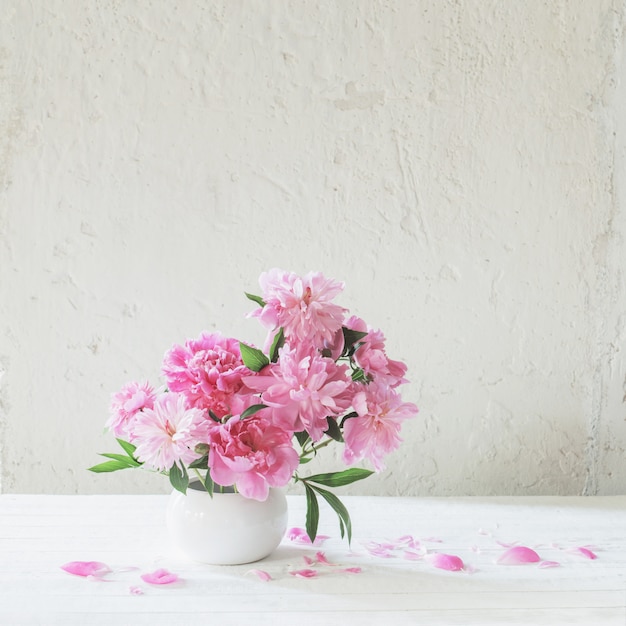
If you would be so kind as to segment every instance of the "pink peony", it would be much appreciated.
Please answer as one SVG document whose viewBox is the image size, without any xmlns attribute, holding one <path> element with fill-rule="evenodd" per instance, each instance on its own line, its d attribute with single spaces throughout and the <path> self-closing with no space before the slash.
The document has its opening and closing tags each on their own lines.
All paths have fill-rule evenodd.
<svg viewBox="0 0 626 626">
<path fill-rule="evenodd" d="M 319 441 L 328 427 L 326 416 L 338 416 L 350 406 L 350 396 L 351 382 L 345 365 L 337 365 L 332 359 L 316 355 L 304 355 L 286 345 L 280 350 L 278 362 L 270 365 L 263 369 L 260 375 L 244 377 L 244 382 L 252 389 L 261 392 L 261 399 L 271 410 L 273 422 L 282 428 L 294 432 L 306 430 L 314 441 Z"/>
<path fill-rule="evenodd" d="M 404 376 L 407 369 L 406 364 L 388 358 L 385 351 L 385 338 L 381 330 L 373 330 L 360 318 L 353 316 L 346 321 L 345 325 L 348 329 L 369 333 L 359 343 L 363 344 L 356 350 L 354 357 L 355 362 L 366 374 L 370 378 L 394 387 L 407 382 Z"/>
<path fill-rule="evenodd" d="M 165 355 L 162 370 L 170 390 L 182 393 L 187 397 L 191 406 L 212 411 L 220 418 L 235 412 L 233 405 L 234 398 L 243 391 L 242 376 L 251 373 L 243 364 L 240 353 L 238 340 L 224 337 L 219 333 L 202 333 L 198 339 L 186 341 L 185 346 L 176 345 Z"/>
<path fill-rule="evenodd" d="M 384 469 L 383 457 L 398 447 L 401 441 L 399 434 L 403 421 L 417 414 L 418 410 L 413 403 L 403 403 L 399 394 L 389 387 L 380 383 L 372 382 L 354 396 L 353 406 L 359 417 L 348 418 L 344 423 L 344 433 L 345 446 L 343 456 L 345 462 L 351 464 L 361 459 L 366 458 L 372 461 L 377 472 Z"/>
<path fill-rule="evenodd" d="M 137 417 L 134 427 L 134 442 L 137 447 L 135 453 L 138 460 L 159 471 L 168 470 L 175 464 L 188 464 L 201 456 L 194 451 L 195 447 L 199 442 L 197 433 L 201 432 L 208 420 L 204 411 L 190 407 L 184 395 L 172 392 L 163 394 L 156 399 L 152 409 L 146 409 Z"/>
<path fill-rule="evenodd" d="M 156 392 L 154 388 L 146 382 L 130 382 L 122 387 L 120 391 L 112 395 L 110 409 L 111 415 L 105 426 L 113 433 L 115 437 L 129 441 L 132 441 L 133 437 L 132 432 L 135 419 L 138 413 L 147 408 L 152 409 L 156 396 Z"/>
<path fill-rule="evenodd" d="M 287 341 L 294 340 L 310 344 L 315 348 L 322 348 L 325 341 L 331 343 L 337 330 L 341 328 L 346 309 L 330 302 L 343 290 L 343 283 L 331 279 L 327 279 L 319 272 L 311 272 L 302 277 L 279 269 L 274 269 L 262 274 L 259 279 L 265 306 L 252 313 L 252 317 L 258 317 L 263 325 L 270 329 L 270 338 L 281 326 Z"/>
<path fill-rule="evenodd" d="M 233 417 L 223 424 L 214 423 L 209 432 L 209 464 L 211 477 L 218 484 L 225 486 L 235 484 L 239 492 L 245 497 L 263 501 L 267 498 L 270 487 L 282 487 L 290 480 L 299 463 L 299 456 L 292 444 L 292 433 L 273 425 L 270 420 L 258 413 L 251 417 L 244 419 Z"/>
</svg>

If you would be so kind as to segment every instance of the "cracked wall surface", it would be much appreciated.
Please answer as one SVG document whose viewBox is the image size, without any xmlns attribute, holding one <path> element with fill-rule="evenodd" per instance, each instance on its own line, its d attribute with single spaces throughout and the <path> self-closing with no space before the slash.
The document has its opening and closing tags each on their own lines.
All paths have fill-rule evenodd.
<svg viewBox="0 0 626 626">
<path fill-rule="evenodd" d="M 571 494 L 626 493 L 626 393 L 624 261 L 626 257 L 626 0 L 483 1 L 423 0 L 412 2 L 373 0 L 250 3 L 236 0 L 137 3 L 128 1 L 7 0 L 0 23 L 0 492 L 96 493 L 169 491 L 166 480 L 141 472 L 96 477 L 85 470 L 115 443 L 103 430 L 110 394 L 128 380 L 149 379 L 157 385 L 163 351 L 205 329 L 261 343 L 263 338 L 242 292 L 255 292 L 259 273 L 274 266 L 301 272 L 316 269 L 347 283 L 340 303 L 385 332 L 390 356 L 408 362 L 410 382 L 403 395 L 420 406 L 420 416 L 403 428 L 404 445 L 388 459 L 386 471 L 350 488 L 355 493 L 420 495 Z M 339 462 L 331 453 L 319 465 L 332 470 Z"/>
</svg>

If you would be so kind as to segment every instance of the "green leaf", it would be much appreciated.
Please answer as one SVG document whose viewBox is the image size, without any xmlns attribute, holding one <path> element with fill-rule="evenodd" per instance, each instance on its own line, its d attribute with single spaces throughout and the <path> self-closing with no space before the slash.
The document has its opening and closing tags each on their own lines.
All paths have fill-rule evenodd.
<svg viewBox="0 0 626 626">
<path fill-rule="evenodd" d="M 245 410 L 241 413 L 241 419 L 244 419 L 253 415 L 259 411 L 265 408 L 267 408 L 267 405 L 263 404 L 254 404 L 256 405 L 252 405 Z"/>
<path fill-rule="evenodd" d="M 318 474 L 312 476 L 308 476 L 305 480 L 317 483 L 329 487 L 338 487 L 347 485 L 366 478 L 373 474 L 374 472 L 370 470 L 359 468 L 350 468 L 343 471 L 337 472 Z"/>
<path fill-rule="evenodd" d="M 252 371 L 258 372 L 271 362 L 261 350 L 249 346 L 240 341 L 240 350 L 242 359 L 245 366 Z"/>
<path fill-rule="evenodd" d="M 208 454 L 205 454 L 205 455 L 195 460 L 189 464 L 189 468 L 192 469 L 208 469 Z"/>
<path fill-rule="evenodd" d="M 278 353 L 279 349 L 283 347 L 285 342 L 284 333 L 282 326 L 278 332 L 275 336 L 272 343 L 269 354 L 270 362 L 275 363 L 278 358 Z"/>
<path fill-rule="evenodd" d="M 185 494 L 189 483 L 189 477 L 186 469 L 183 465 L 182 470 L 175 462 L 169 471 L 169 476 L 170 482 L 173 488 Z"/>
<path fill-rule="evenodd" d="M 344 524 L 349 544 L 351 543 L 352 530 L 351 522 L 349 514 L 346 508 L 336 495 L 324 489 L 315 486 L 311 486 L 316 492 L 322 496 L 335 511 L 338 515 L 340 527 L 340 532 L 342 539 L 344 536 Z"/>
<path fill-rule="evenodd" d="M 307 508 L 306 515 L 306 531 L 309 538 L 314 542 L 317 534 L 319 519 L 319 507 L 316 495 L 312 488 L 307 483 L 303 483 L 305 487 Z"/>
<path fill-rule="evenodd" d="M 259 296 L 245 292 L 244 292 L 247 298 L 252 301 L 260 305 L 258 306 L 264 307 L 266 304 L 264 300 Z"/>
<path fill-rule="evenodd" d="M 328 427 L 325 433 L 334 440 L 340 442 L 344 442 L 343 438 L 342 433 L 336 419 L 331 417 L 327 417 L 327 421 Z"/>
<path fill-rule="evenodd" d="M 134 458 L 118 454 L 110 453 L 100 453 L 100 456 L 116 460 L 125 465 L 125 467 L 140 467 L 141 463 L 135 460 Z"/>
<path fill-rule="evenodd" d="M 354 351 L 355 344 L 356 344 L 368 334 L 367 332 L 353 330 L 342 326 L 342 330 L 344 339 L 344 349 L 343 353 L 344 355 Z"/>
<path fill-rule="evenodd" d="M 353 411 L 353 412 L 346 414 L 342 419 L 340 425 L 342 427 L 347 419 L 358 417 L 358 413 Z"/>
<path fill-rule="evenodd" d="M 90 471 L 97 473 L 111 472 L 123 469 L 127 469 L 134 466 L 132 466 L 125 462 L 123 463 L 119 461 L 115 460 L 104 462 L 87 469 Z"/>
<path fill-rule="evenodd" d="M 305 431 L 295 432 L 294 434 L 298 442 L 301 447 L 304 447 L 307 442 L 308 442 L 310 438 L 307 432 Z"/>
<path fill-rule="evenodd" d="M 208 469 L 205 477 L 204 484 L 206 490 L 211 497 L 213 496 L 215 484 L 213 480 L 210 475 L 210 471 L 209 473 Z"/>
<path fill-rule="evenodd" d="M 134 455 L 136 448 L 137 447 L 130 443 L 120 439 L 116 439 L 116 440 L 130 458 L 136 460 L 135 456 Z"/>
<path fill-rule="evenodd" d="M 363 369 L 359 368 L 355 368 L 351 373 L 351 377 L 354 382 L 369 382 L 369 380 Z"/>
</svg>

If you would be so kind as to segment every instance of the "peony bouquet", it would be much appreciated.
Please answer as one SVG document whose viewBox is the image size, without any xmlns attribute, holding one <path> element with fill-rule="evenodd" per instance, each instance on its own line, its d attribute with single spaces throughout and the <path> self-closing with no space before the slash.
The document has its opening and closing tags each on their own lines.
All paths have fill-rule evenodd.
<svg viewBox="0 0 626 626">
<path fill-rule="evenodd" d="M 318 496 L 322 497 L 338 515 L 341 535 L 351 539 L 351 522 L 347 509 L 331 489 L 371 476 L 373 471 L 350 466 L 365 459 L 378 471 L 384 470 L 384 457 L 399 446 L 401 423 L 418 413 L 415 404 L 403 402 L 397 388 L 405 382 L 406 365 L 386 356 L 384 335 L 332 301 L 343 290 L 343 284 L 315 272 L 302 276 L 273 268 L 259 277 L 262 296 L 245 293 L 259 307 L 250 314 L 269 330 L 263 349 L 214 333 L 205 332 L 181 345 L 175 345 L 165 354 L 161 370 L 167 386 L 158 389 L 146 382 L 130 382 L 112 396 L 110 417 L 106 425 L 121 446 L 125 454 L 101 454 L 109 460 L 89 468 L 96 473 L 141 467 L 168 475 L 172 486 L 185 494 L 192 474 L 210 494 L 228 485 L 247 498 L 266 500 L 270 487 L 282 487 L 292 480 L 303 484 L 307 501 L 306 532 L 312 541 L 316 538 L 319 516 Z M 304 476 L 299 469 L 330 444 L 342 445 L 342 459 L 349 468 L 342 471 Z"/>
</svg>

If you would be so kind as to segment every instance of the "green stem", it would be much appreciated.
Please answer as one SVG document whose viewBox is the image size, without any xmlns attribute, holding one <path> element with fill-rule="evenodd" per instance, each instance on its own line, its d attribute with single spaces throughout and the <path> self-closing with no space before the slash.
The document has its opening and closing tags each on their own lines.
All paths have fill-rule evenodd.
<svg viewBox="0 0 626 626">
<path fill-rule="evenodd" d="M 199 480 L 204 489 L 206 490 L 206 486 L 201 474 L 198 468 L 192 468 L 194 472 Z"/>
<path fill-rule="evenodd" d="M 335 440 L 331 438 L 327 439 L 318 445 L 311 443 L 310 449 L 307 449 L 305 445 L 300 455 L 300 459 L 301 459 L 313 453 L 315 453 L 319 450 L 327 446 Z"/>
</svg>

